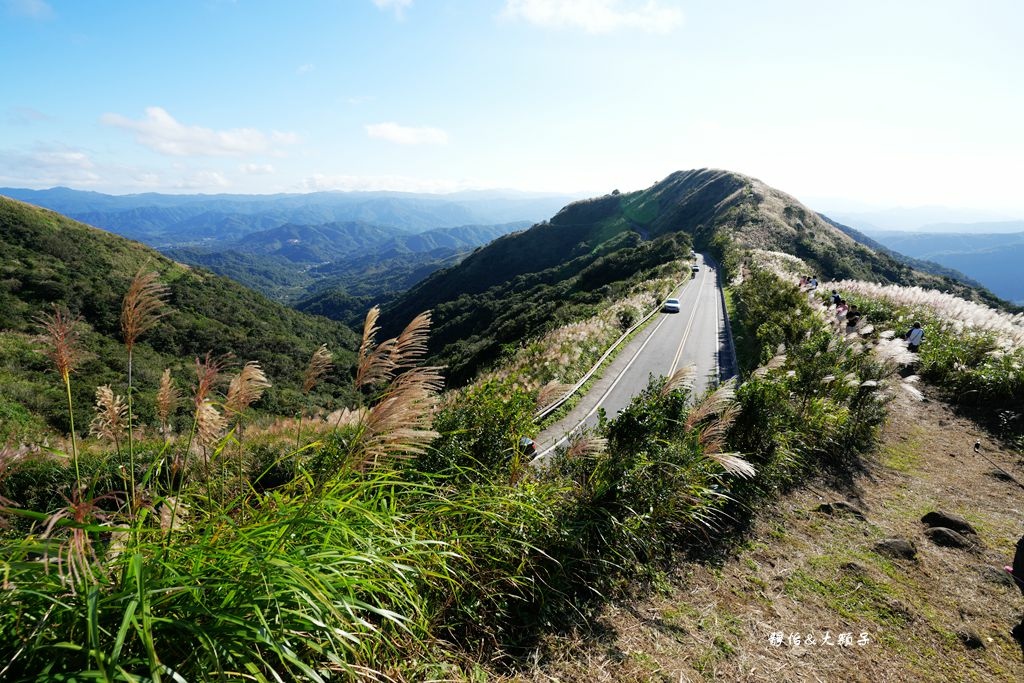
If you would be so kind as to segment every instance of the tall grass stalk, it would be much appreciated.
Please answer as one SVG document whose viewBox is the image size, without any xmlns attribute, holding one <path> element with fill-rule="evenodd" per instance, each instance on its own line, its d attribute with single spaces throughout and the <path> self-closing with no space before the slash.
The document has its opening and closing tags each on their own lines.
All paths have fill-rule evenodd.
<svg viewBox="0 0 1024 683">
<path fill-rule="evenodd" d="M 71 389 L 70 377 L 81 357 L 79 346 L 80 337 L 79 324 L 80 318 L 71 316 L 67 309 L 54 305 L 52 314 L 41 314 L 36 320 L 44 332 L 42 340 L 46 346 L 46 353 L 54 364 L 60 376 L 65 389 L 70 427 L 70 433 L 77 491 L 83 490 L 79 464 L 79 456 L 74 419 L 74 410 Z"/>
<path fill-rule="evenodd" d="M 234 422 L 234 437 L 237 444 L 237 467 L 238 481 L 240 496 L 244 491 L 244 458 L 242 442 L 243 436 L 243 414 L 251 405 L 260 399 L 264 392 L 271 384 L 257 361 L 250 361 L 244 365 L 243 369 L 231 380 L 225 402 L 225 409 Z"/>
<path fill-rule="evenodd" d="M 305 371 L 301 389 L 303 396 L 307 398 L 312 390 L 333 367 L 333 360 L 332 355 L 325 344 L 322 344 L 312 355 Z M 296 447 L 301 446 L 301 438 L 303 414 L 301 410 L 298 415 L 298 423 L 296 433 Z"/>
<path fill-rule="evenodd" d="M 129 461 L 130 477 L 130 499 L 132 510 L 136 507 L 137 501 L 134 441 L 133 390 L 133 354 L 138 338 L 156 325 L 163 314 L 161 310 L 167 293 L 167 287 L 157 281 L 157 273 L 140 269 L 132 280 L 122 305 L 121 322 L 122 333 L 127 353 L 127 370 L 128 388 L 127 392 Z"/>
</svg>

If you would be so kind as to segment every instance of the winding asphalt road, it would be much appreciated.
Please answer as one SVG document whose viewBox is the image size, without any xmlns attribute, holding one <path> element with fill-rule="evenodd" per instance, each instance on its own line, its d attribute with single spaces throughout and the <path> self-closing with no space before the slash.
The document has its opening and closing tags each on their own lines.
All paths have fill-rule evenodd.
<svg viewBox="0 0 1024 683">
<path fill-rule="evenodd" d="M 673 295 L 681 304 L 679 313 L 658 313 L 642 332 L 629 341 L 577 405 L 566 417 L 543 431 L 537 438 L 538 453 L 533 462 L 541 462 L 557 447 L 566 443 L 569 434 L 581 427 L 596 426 L 598 409 L 602 407 L 611 419 L 629 404 L 633 397 L 647 387 L 651 376 L 669 376 L 678 368 L 690 365 L 697 367 L 693 385 L 696 395 L 732 374 L 731 350 L 725 331 L 723 302 L 715 265 L 701 253 L 696 259 L 700 269 L 692 280 L 681 286 Z"/>
</svg>

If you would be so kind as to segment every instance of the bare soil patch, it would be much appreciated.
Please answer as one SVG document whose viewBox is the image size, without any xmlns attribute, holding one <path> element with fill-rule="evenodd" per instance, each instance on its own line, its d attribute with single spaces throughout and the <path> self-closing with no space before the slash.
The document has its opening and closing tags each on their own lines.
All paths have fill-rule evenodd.
<svg viewBox="0 0 1024 683">
<path fill-rule="evenodd" d="M 845 482 L 814 481 L 758 512 L 750 534 L 728 559 L 719 564 L 682 563 L 655 595 L 605 606 L 585 630 L 548 636 L 535 654 L 536 665 L 516 678 L 521 681 L 1024 681 L 1024 652 L 1009 632 L 1024 616 L 1024 599 L 1001 569 L 1012 558 L 1016 541 L 1024 532 L 1024 489 L 1000 473 L 992 463 L 1024 483 L 1024 457 L 935 399 L 919 403 L 903 395 L 893 403 L 878 449 L 864 460 L 864 470 Z M 938 546 L 927 534 L 922 515 L 937 510 L 961 516 L 978 532 L 961 534 L 972 543 L 965 549 Z M 884 543 L 892 538 L 910 542 L 912 551 L 904 543 Z"/>
</svg>

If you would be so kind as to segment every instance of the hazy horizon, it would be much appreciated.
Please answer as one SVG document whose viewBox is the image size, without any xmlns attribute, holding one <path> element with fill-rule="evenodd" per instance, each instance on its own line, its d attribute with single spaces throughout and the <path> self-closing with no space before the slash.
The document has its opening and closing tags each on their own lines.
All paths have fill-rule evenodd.
<svg viewBox="0 0 1024 683">
<path fill-rule="evenodd" d="M 793 195 L 816 210 L 829 208 L 815 197 L 877 208 L 943 206 L 1024 218 L 1018 179 L 1024 176 L 1024 93 L 1015 87 L 1024 57 L 1015 29 L 1024 19 L 1024 8 L 1013 2 L 865 2 L 852 6 L 825 6 L 809 0 L 707 6 L 683 0 L 347 0 L 313 0 L 293 6 L 245 0 L 194 0 L 166 5 L 97 5 L 66 0 L 0 0 L 0 71 L 8 88 L 0 110 L 0 185 L 36 189 L 58 186 L 116 194 L 266 194 L 337 190 L 432 192 L 499 189 L 581 196 L 642 189 L 673 171 L 711 166 L 743 173 Z"/>
</svg>

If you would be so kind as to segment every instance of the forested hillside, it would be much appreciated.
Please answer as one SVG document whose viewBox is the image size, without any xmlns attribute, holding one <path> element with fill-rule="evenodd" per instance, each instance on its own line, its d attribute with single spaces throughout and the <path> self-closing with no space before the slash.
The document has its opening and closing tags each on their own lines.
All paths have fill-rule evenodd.
<svg viewBox="0 0 1024 683">
<path fill-rule="evenodd" d="M 121 380 L 125 368 L 120 328 L 121 303 L 131 280 L 140 269 L 153 270 L 168 287 L 166 314 L 138 346 L 137 383 L 143 391 L 154 391 L 162 370 L 169 366 L 185 387 L 196 356 L 232 354 L 236 362 L 259 361 L 274 383 L 263 406 L 286 412 L 298 404 L 303 371 L 313 351 L 324 343 L 336 354 L 341 371 L 325 387 L 328 392 L 338 392 L 355 347 L 355 334 L 339 323 L 306 315 L 278 304 L 225 278 L 177 264 L 140 244 L 76 222 L 58 214 L 0 197 L 0 381 L 4 386 L 0 409 L 8 434 L 17 431 L 15 423 L 31 423 L 28 413 L 41 415 L 63 428 L 57 380 L 45 370 L 49 366 L 32 339 L 41 331 L 36 317 L 58 305 L 82 317 L 87 354 L 77 372 L 83 381 L 76 384 L 75 402 L 84 409 L 93 403 L 95 386 Z"/>
<path fill-rule="evenodd" d="M 507 233 L 527 227 L 522 221 L 495 225 L 468 225 L 410 233 L 400 229 L 360 222 L 329 223 L 321 225 L 285 225 L 250 234 L 239 241 L 162 249 L 165 254 L 184 263 L 202 266 L 252 288 L 277 301 L 343 320 L 361 316 L 365 309 L 396 291 L 403 291 L 439 268 L 451 265 L 471 250 Z M 353 301 L 340 312 L 326 302 Z"/>
</svg>

